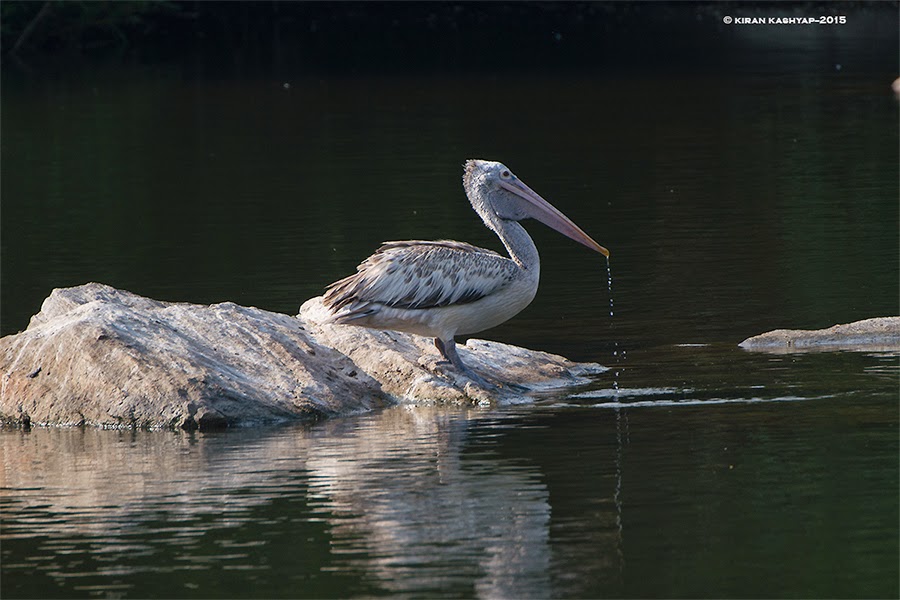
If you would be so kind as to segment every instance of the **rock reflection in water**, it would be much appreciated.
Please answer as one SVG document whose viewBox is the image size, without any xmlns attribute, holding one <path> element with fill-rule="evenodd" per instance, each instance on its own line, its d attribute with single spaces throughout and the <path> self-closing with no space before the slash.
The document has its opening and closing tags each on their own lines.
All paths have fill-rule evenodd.
<svg viewBox="0 0 900 600">
<path fill-rule="evenodd" d="M 311 492 L 334 516 L 334 533 L 340 541 L 358 540 L 359 549 L 351 542 L 336 551 L 362 550 L 371 569 L 390 591 L 436 591 L 473 580 L 478 595 L 493 597 L 549 596 L 549 531 L 550 509 L 548 492 L 536 469 L 524 463 L 485 454 L 461 458 L 470 421 L 462 414 L 419 407 L 386 411 L 360 428 L 343 420 L 330 423 L 307 463 L 312 475 Z"/>
<path fill-rule="evenodd" d="M 310 426 L 204 434 L 86 430 L 7 431 L 0 434 L 0 498 L 4 507 L 3 539 L 33 539 L 35 555 L 52 553 L 65 545 L 68 551 L 87 540 L 92 552 L 103 552 L 118 574 L 155 569 L 164 554 L 195 568 L 213 568 L 224 561 L 252 569 L 267 561 L 249 554 L 277 551 L 265 546 L 265 530 L 277 516 L 269 504 L 293 496 L 307 505 L 306 514 L 327 524 L 328 535 L 317 541 L 318 551 L 330 555 L 328 569 L 361 575 L 372 588 L 398 594 L 439 592 L 449 590 L 486 597 L 546 597 L 552 594 L 551 556 L 549 492 L 536 465 L 521 457 L 501 456 L 491 438 L 500 431 L 476 409 L 398 407 L 377 413 Z M 260 544 L 246 544 L 243 557 L 210 555 L 198 538 L 212 539 L 224 549 L 239 529 L 243 540 L 256 538 Z M 102 571 L 59 573 L 59 564 L 52 575 L 104 586 Z M 297 569 L 313 568 L 298 555 Z M 278 575 L 259 571 L 257 575 L 264 578 Z M 615 540 L 610 539 L 610 553 L 615 553 Z M 198 552 L 209 564 L 197 563 Z"/>
</svg>

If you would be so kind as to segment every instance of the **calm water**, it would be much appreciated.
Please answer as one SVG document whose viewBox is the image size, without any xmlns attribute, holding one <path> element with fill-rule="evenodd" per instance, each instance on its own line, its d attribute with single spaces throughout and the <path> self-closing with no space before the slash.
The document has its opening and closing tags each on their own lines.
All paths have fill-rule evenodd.
<svg viewBox="0 0 900 600">
<path fill-rule="evenodd" d="M 80 70 L 52 77 L 7 75 L 2 90 L 2 333 L 22 330 L 51 289 L 95 280 L 161 299 L 200 302 L 232 301 L 290 313 L 388 239 L 451 237 L 500 249 L 461 195 L 461 165 L 467 157 L 499 159 L 612 251 L 614 317 L 610 319 L 606 269 L 597 256 L 537 224 L 529 227 L 542 253 L 542 285 L 534 304 L 517 318 L 483 336 L 614 366 L 591 386 L 521 405 L 486 409 L 402 407 L 313 425 L 204 434 L 43 429 L 0 432 L 3 597 L 442 596 L 460 597 L 719 596 L 897 597 L 898 590 L 898 356 L 887 353 L 760 354 L 735 348 L 743 338 L 776 327 L 819 327 L 898 312 L 898 112 L 888 86 L 896 73 L 860 72 L 847 60 L 844 68 L 660 76 L 603 76 L 588 72 L 531 75 L 296 77 L 198 75 L 190 65 Z"/>
</svg>

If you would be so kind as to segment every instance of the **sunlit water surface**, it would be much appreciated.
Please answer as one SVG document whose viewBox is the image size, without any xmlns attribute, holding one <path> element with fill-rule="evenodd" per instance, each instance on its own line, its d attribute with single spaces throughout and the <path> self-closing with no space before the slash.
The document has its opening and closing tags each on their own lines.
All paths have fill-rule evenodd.
<svg viewBox="0 0 900 600">
<path fill-rule="evenodd" d="M 208 433 L 39 429 L 0 432 L 3 597 L 481 596 L 485 597 L 722 596 L 896 597 L 898 593 L 898 364 L 895 352 L 772 354 L 744 352 L 735 346 L 745 337 L 776 327 L 819 327 L 897 312 L 897 109 L 885 82 L 850 66 L 838 72 L 640 78 L 577 73 L 553 76 L 198 78 L 184 67 L 89 71 L 52 78 L 9 77 L 3 88 L 2 329 L 5 334 L 21 330 L 52 288 L 95 280 L 161 299 L 200 302 L 232 301 L 288 313 L 355 266 L 384 239 L 454 238 L 500 249 L 461 195 L 461 165 L 467 157 L 499 159 L 612 251 L 611 275 L 598 256 L 538 225 L 529 225 L 542 254 L 542 286 L 531 308 L 483 336 L 611 366 L 589 386 L 511 406 L 478 409 L 403 407 L 311 425 Z"/>
</svg>

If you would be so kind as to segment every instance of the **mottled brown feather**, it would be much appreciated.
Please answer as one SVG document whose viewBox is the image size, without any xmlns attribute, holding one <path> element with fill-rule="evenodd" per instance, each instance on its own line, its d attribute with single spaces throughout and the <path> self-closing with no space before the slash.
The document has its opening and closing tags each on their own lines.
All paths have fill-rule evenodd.
<svg viewBox="0 0 900 600">
<path fill-rule="evenodd" d="M 413 309 L 425 309 L 470 303 L 478 300 L 509 284 L 514 279 L 518 268 L 513 261 L 492 251 L 457 241 L 429 241 L 413 240 L 386 243 L 357 267 L 357 273 L 329 285 L 323 302 L 339 320 L 348 320 L 369 314 L 380 305 L 396 308 Z"/>
</svg>

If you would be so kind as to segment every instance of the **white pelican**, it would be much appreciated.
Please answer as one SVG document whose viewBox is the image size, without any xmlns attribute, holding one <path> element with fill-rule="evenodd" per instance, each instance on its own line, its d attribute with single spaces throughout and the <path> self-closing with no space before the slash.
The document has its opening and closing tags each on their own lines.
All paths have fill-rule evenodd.
<svg viewBox="0 0 900 600">
<path fill-rule="evenodd" d="M 357 267 L 357 272 L 328 286 L 323 305 L 331 312 L 330 322 L 411 333 L 431 337 L 442 356 L 463 373 L 483 381 L 463 364 L 456 350 L 454 336 L 476 333 L 503 323 L 523 310 L 534 299 L 539 283 L 539 256 L 534 243 L 519 221 L 533 218 L 608 258 L 609 253 L 563 214 L 530 188 L 501 163 L 483 160 L 468 160 L 464 168 L 463 185 L 469 200 L 488 228 L 499 236 L 510 257 L 462 242 L 452 241 L 407 241 L 387 242 Z"/>
</svg>

